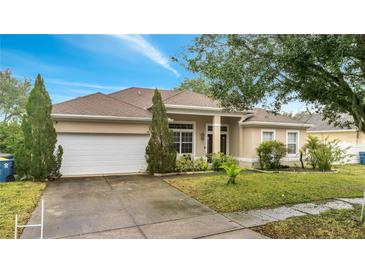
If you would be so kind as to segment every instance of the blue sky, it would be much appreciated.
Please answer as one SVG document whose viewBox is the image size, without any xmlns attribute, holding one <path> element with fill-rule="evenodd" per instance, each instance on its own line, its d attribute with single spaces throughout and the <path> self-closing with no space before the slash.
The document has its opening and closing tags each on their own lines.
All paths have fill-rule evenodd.
<svg viewBox="0 0 365 274">
<path fill-rule="evenodd" d="M 99 91 L 106 93 L 119 90 L 130 86 L 170 89 L 176 86 L 186 77 L 193 76 L 181 66 L 170 61 L 170 57 L 180 53 L 191 41 L 196 36 L 192 35 L 79 35 L 1 35 L 1 53 L 0 60 L 1 70 L 9 67 L 17 78 L 29 78 L 33 80 L 38 72 L 44 77 L 47 89 L 52 97 L 53 102 L 58 102 Z"/>
<path fill-rule="evenodd" d="M 107 93 L 134 86 L 167 89 L 171 89 L 178 85 L 185 77 L 190 78 L 194 76 L 178 64 L 171 62 L 171 56 L 178 55 L 189 45 L 196 35 L 0 35 L 1 50 L 0 57 L 0 69 L 10 68 L 14 75 L 19 78 L 27 78 L 33 80 L 38 72 L 44 77 L 47 89 L 54 103 L 97 92 Z M 304 107 L 299 103 L 293 103 L 283 108 L 287 111 L 298 111 Z"/>
</svg>

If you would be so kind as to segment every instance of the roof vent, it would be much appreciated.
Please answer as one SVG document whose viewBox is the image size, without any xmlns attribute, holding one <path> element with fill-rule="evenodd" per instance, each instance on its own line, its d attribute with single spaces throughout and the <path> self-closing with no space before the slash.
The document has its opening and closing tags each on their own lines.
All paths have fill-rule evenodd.
<svg viewBox="0 0 365 274">
<path fill-rule="evenodd" d="M 139 90 L 138 92 L 137 90 L 137 94 L 141 96 L 142 94 L 143 93 Z"/>
</svg>

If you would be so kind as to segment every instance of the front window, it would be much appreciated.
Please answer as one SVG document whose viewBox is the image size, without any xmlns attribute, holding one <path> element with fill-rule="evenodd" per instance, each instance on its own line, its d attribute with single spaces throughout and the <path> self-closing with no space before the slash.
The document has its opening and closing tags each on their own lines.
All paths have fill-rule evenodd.
<svg viewBox="0 0 365 274">
<path fill-rule="evenodd" d="M 226 126 L 221 126 L 221 132 L 227 132 L 228 131 L 228 127 Z M 208 132 L 212 132 L 213 130 L 213 126 L 212 125 L 208 125 Z"/>
<path fill-rule="evenodd" d="M 173 123 L 175 124 L 169 124 L 169 128 L 173 130 L 173 134 L 175 147 L 178 154 L 192 154 L 193 152 L 193 124 L 179 124 Z"/>
<path fill-rule="evenodd" d="M 262 142 L 269 141 L 271 141 L 275 139 L 274 135 L 274 131 L 262 131 Z"/>
<path fill-rule="evenodd" d="M 287 140 L 288 140 L 287 144 L 288 148 L 288 154 L 297 154 L 298 146 L 298 133 L 296 132 L 288 132 Z"/>
</svg>

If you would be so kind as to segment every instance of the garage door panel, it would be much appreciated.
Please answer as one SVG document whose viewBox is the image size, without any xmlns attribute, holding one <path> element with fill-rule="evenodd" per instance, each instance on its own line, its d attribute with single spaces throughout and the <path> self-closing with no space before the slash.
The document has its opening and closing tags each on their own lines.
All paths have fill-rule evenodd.
<svg viewBox="0 0 365 274">
<path fill-rule="evenodd" d="M 62 162 L 61 173 L 64 175 L 83 175 L 115 173 L 137 172 L 146 171 L 145 148 L 148 142 L 149 135 L 103 135 L 81 134 L 58 134 L 58 143 L 62 145 L 64 150 L 63 163 Z"/>
</svg>

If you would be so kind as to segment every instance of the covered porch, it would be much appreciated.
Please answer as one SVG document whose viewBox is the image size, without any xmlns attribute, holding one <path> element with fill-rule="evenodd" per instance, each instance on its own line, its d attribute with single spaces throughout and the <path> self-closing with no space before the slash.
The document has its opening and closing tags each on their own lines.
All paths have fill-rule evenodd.
<svg viewBox="0 0 365 274">
<path fill-rule="evenodd" d="M 172 120 L 169 124 L 170 129 L 174 132 L 174 138 L 175 144 L 178 154 L 190 154 L 194 159 L 207 156 L 207 154 L 220 152 L 238 157 L 239 150 L 238 146 L 239 140 L 239 122 L 242 116 L 227 116 L 223 114 L 208 115 L 186 114 L 181 114 L 169 113 L 168 116 Z"/>
</svg>

